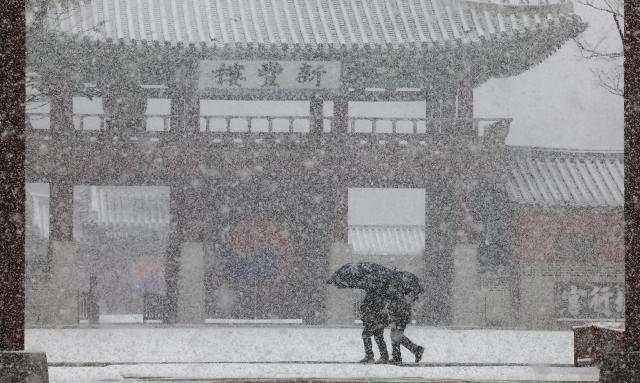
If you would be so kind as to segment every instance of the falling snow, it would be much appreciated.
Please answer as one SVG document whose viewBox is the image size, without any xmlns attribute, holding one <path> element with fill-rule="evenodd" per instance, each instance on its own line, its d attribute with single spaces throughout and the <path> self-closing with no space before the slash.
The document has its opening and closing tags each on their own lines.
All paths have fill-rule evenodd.
<svg viewBox="0 0 640 383">
<path fill-rule="evenodd" d="M 51 383 L 159 379 L 375 379 L 379 380 L 446 379 L 597 381 L 602 360 L 598 347 L 622 352 L 624 328 L 639 332 L 625 319 L 624 180 L 621 83 L 622 79 L 621 0 L 563 1 L 398 0 L 262 1 L 27 0 L 26 27 L 26 135 L 2 127 L 1 143 L 26 143 L 26 159 L 7 150 L 2 159 L 15 169 L 24 167 L 24 188 L 3 188 L 8 201 L 25 202 L 25 209 L 9 210 L 2 222 L 25 246 L 3 262 L 0 350 L 46 353 Z M 604 340 L 584 346 L 581 330 L 605 333 Z M 5 167 L 0 168 L 0 183 L 16 183 Z"/>
</svg>

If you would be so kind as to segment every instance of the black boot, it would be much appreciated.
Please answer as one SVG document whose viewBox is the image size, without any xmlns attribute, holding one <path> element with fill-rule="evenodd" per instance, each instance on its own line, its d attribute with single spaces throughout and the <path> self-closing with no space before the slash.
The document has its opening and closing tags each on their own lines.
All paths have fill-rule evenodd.
<svg viewBox="0 0 640 383">
<path fill-rule="evenodd" d="M 392 343 L 392 358 L 390 362 L 390 364 L 401 365 L 402 363 L 402 359 L 401 355 L 400 344 L 398 343 Z"/>
<path fill-rule="evenodd" d="M 424 347 L 420 346 L 418 346 L 418 347 L 414 353 L 415 358 L 415 362 L 418 363 L 421 361 L 424 351 Z"/>
<path fill-rule="evenodd" d="M 375 336 L 376 343 L 378 347 L 380 353 L 380 357 L 381 358 L 376 361 L 377 364 L 385 364 L 389 362 L 389 357 L 383 334 L 379 334 Z"/>
<path fill-rule="evenodd" d="M 364 348 L 365 352 L 365 356 L 361 361 L 360 359 L 360 363 L 372 363 L 374 360 L 374 356 L 372 346 L 372 342 L 370 338 L 371 337 L 363 337 Z"/>
<path fill-rule="evenodd" d="M 400 344 L 409 350 L 414 354 L 415 358 L 415 362 L 417 363 L 422 359 L 423 351 L 424 353 L 424 348 L 414 343 L 408 338 L 404 335 L 401 340 Z"/>
</svg>

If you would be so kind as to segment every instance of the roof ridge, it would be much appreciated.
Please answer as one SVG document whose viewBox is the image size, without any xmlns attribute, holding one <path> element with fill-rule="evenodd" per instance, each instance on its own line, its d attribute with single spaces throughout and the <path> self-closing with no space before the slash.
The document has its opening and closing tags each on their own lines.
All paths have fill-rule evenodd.
<svg viewBox="0 0 640 383">
<path fill-rule="evenodd" d="M 351 228 L 367 227 L 368 228 L 383 228 L 381 227 L 389 228 L 393 228 L 418 227 L 422 227 L 427 226 L 424 224 L 349 224 L 348 226 Z"/>
<path fill-rule="evenodd" d="M 577 155 L 610 155 L 621 156 L 624 154 L 624 150 L 612 149 L 586 149 L 564 148 L 543 147 L 537 146 L 513 145 L 506 145 L 508 151 L 515 152 L 522 152 L 520 153 L 530 152 L 556 154 Z"/>
</svg>

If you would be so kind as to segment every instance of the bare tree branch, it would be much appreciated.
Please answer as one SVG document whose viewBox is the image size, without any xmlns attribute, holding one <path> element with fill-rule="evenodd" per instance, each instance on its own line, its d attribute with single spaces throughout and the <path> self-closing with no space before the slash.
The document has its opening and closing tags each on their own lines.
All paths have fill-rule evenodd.
<svg viewBox="0 0 640 383">
<path fill-rule="evenodd" d="M 581 4 L 596 10 L 613 14 L 618 14 L 618 12 L 617 11 L 610 8 L 603 8 L 595 5 L 591 2 L 581 2 Z"/>
<path fill-rule="evenodd" d="M 608 52 L 600 51 L 596 48 L 588 47 L 585 42 L 581 41 L 580 39 L 574 38 L 573 40 L 579 48 L 584 58 L 591 59 L 596 59 L 615 60 L 623 57 L 623 51 L 617 52 Z"/>
<path fill-rule="evenodd" d="M 623 25 L 624 19 L 624 5 L 623 0 L 586 0 L 579 3 L 597 11 L 612 15 L 611 16 L 621 43 L 619 50 L 613 51 L 603 49 L 599 46 L 601 42 L 605 40 L 604 34 L 599 43 L 594 44 L 589 42 L 584 38 L 573 38 L 583 57 L 590 60 L 601 60 L 614 63 L 609 65 L 615 65 L 607 69 L 598 69 L 592 71 L 598 82 L 603 88 L 614 95 L 624 96 L 624 77 L 622 69 L 622 60 L 624 56 L 622 45 L 624 41 Z"/>
<path fill-rule="evenodd" d="M 617 28 L 621 41 L 624 42 L 624 36 L 620 23 L 618 19 L 619 15 L 617 14 L 613 14 L 613 18 Z"/>
<path fill-rule="evenodd" d="M 624 96 L 624 82 L 623 75 L 620 70 L 611 71 L 595 70 L 592 71 L 597 78 L 600 85 L 605 89 L 612 94 L 619 96 Z"/>
</svg>

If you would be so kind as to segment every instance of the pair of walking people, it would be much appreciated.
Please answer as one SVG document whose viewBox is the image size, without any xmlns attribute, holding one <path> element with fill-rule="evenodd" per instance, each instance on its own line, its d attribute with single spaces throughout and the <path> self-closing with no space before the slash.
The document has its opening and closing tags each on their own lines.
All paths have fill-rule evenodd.
<svg viewBox="0 0 640 383">
<path fill-rule="evenodd" d="M 414 343 L 404 335 L 404 331 L 411 318 L 411 303 L 416 298 L 405 295 L 400 284 L 391 282 L 386 289 L 377 289 L 367 290 L 361 305 L 361 317 L 364 328 L 362 334 L 365 356 L 360 363 L 385 363 L 402 364 L 401 347 L 402 345 L 414 354 L 416 363 L 420 361 L 425 348 Z M 384 336 L 384 330 L 388 325 L 391 330 L 392 358 L 389 357 Z M 374 360 L 372 337 L 374 338 L 379 349 L 380 357 L 379 361 Z"/>
</svg>

